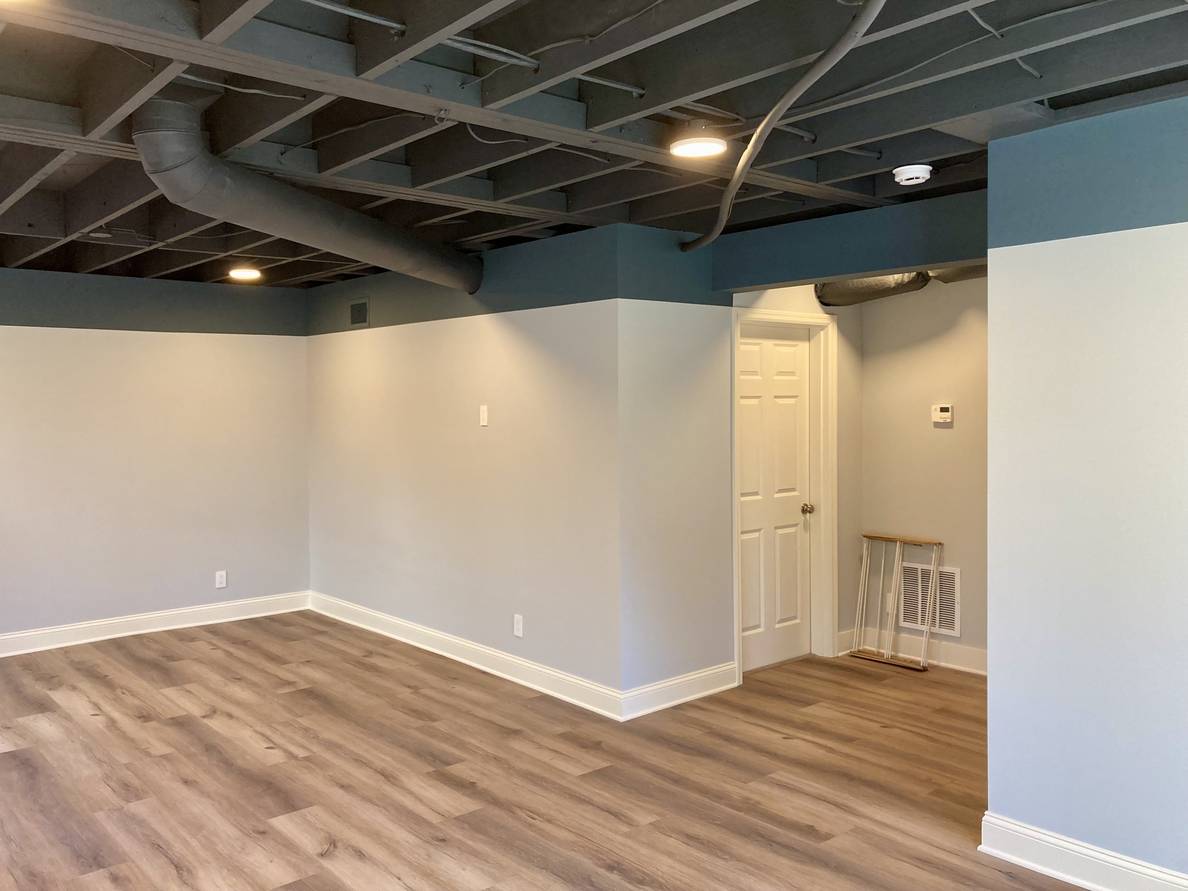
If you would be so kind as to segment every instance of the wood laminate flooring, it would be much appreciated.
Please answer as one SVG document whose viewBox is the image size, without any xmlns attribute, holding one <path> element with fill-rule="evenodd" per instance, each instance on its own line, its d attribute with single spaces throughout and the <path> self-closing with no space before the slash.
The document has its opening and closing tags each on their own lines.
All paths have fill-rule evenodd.
<svg viewBox="0 0 1188 891">
<path fill-rule="evenodd" d="M 621 724 L 462 665 L 309 612 L 129 637 L 0 660 L 0 891 L 44 889 L 290 889 L 680 889 L 1054 889 L 1067 887 L 975 852 L 985 799 L 984 681 L 941 669 L 922 675 L 852 659 L 799 661 L 751 673 L 741 688 Z"/>
</svg>

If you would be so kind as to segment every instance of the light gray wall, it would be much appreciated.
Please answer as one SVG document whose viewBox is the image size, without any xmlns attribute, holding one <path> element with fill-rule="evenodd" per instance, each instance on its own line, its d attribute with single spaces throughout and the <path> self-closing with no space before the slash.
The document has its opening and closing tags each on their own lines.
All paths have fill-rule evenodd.
<svg viewBox="0 0 1188 891">
<path fill-rule="evenodd" d="M 305 339 L 293 337 L 0 327 L 0 605 L 0 633 L 307 589 Z M 229 587 L 214 589 L 214 572 L 228 570 Z"/>
<path fill-rule="evenodd" d="M 311 472 L 311 576 L 314 589 L 610 686 L 628 690 L 734 659 L 730 484 L 730 308 L 631 300 L 607 300 L 316 336 L 310 339 Z M 524 615 L 525 637 L 512 635 L 513 614 Z M 479 404 L 489 405 L 490 428 L 478 427 Z"/>
<path fill-rule="evenodd" d="M 311 547 L 312 588 L 616 688 L 620 686 L 617 473 L 618 423 L 617 384 L 618 316 L 614 300 L 319 335 L 309 339 Z M 524 615 L 524 638 L 512 636 L 514 613 Z M 478 426 L 479 404 L 489 405 L 490 427 Z"/>
<path fill-rule="evenodd" d="M 1184 753 L 1188 732 L 1188 650 L 1183 640 L 1188 621 L 1188 334 L 1188 223 L 995 249 L 990 252 L 989 625 L 989 804 L 995 813 L 1171 869 L 1188 872 L 1188 759 Z"/>
<path fill-rule="evenodd" d="M 623 687 L 630 688 L 734 660 L 734 635 L 731 464 L 731 310 L 727 307 L 618 300 L 619 357 L 619 486 Z"/>
<path fill-rule="evenodd" d="M 959 638 L 943 635 L 935 639 L 985 649 L 986 634 L 986 393 L 987 387 L 986 278 L 951 284 L 934 281 L 921 291 L 872 301 L 862 306 L 862 524 L 866 529 L 944 540 L 944 564 L 961 569 L 962 632 Z M 948 428 L 932 426 L 931 405 L 944 402 L 954 404 L 954 424 Z M 912 548 L 906 559 L 927 564 L 931 551 Z M 844 627 L 853 627 L 852 612 Z"/>
</svg>

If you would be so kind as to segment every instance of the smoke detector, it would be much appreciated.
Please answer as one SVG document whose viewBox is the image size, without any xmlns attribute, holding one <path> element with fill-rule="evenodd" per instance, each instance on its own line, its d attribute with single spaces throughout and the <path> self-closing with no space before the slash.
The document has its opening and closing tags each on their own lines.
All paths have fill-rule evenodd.
<svg viewBox="0 0 1188 891">
<path fill-rule="evenodd" d="M 931 177 L 933 172 L 932 166 L 927 164 L 913 164 L 897 167 L 892 172 L 897 184 L 904 186 L 918 185 L 928 181 Z"/>
</svg>

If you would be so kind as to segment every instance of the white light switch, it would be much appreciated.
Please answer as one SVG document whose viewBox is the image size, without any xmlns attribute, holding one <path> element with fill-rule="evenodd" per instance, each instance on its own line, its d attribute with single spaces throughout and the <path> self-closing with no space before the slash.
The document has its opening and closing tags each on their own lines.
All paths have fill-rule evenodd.
<svg viewBox="0 0 1188 891">
<path fill-rule="evenodd" d="M 485 403 L 479 406 L 479 423 L 481 427 L 488 427 L 488 407 Z"/>
<path fill-rule="evenodd" d="M 515 637 L 520 638 L 524 637 L 523 628 L 523 616 L 520 614 L 515 614 L 513 621 L 513 632 Z"/>
<path fill-rule="evenodd" d="M 226 570 L 220 570 L 215 573 L 215 589 L 227 588 L 227 574 Z"/>
</svg>

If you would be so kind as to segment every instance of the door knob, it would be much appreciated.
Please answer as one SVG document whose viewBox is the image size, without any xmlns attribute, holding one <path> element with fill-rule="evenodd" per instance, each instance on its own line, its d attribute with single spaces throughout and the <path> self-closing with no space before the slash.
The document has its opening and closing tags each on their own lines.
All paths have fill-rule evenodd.
<svg viewBox="0 0 1188 891">
<path fill-rule="evenodd" d="M 808 503 L 802 503 L 800 510 L 803 515 L 807 515 L 811 514 L 815 512 L 815 505 Z"/>
</svg>

